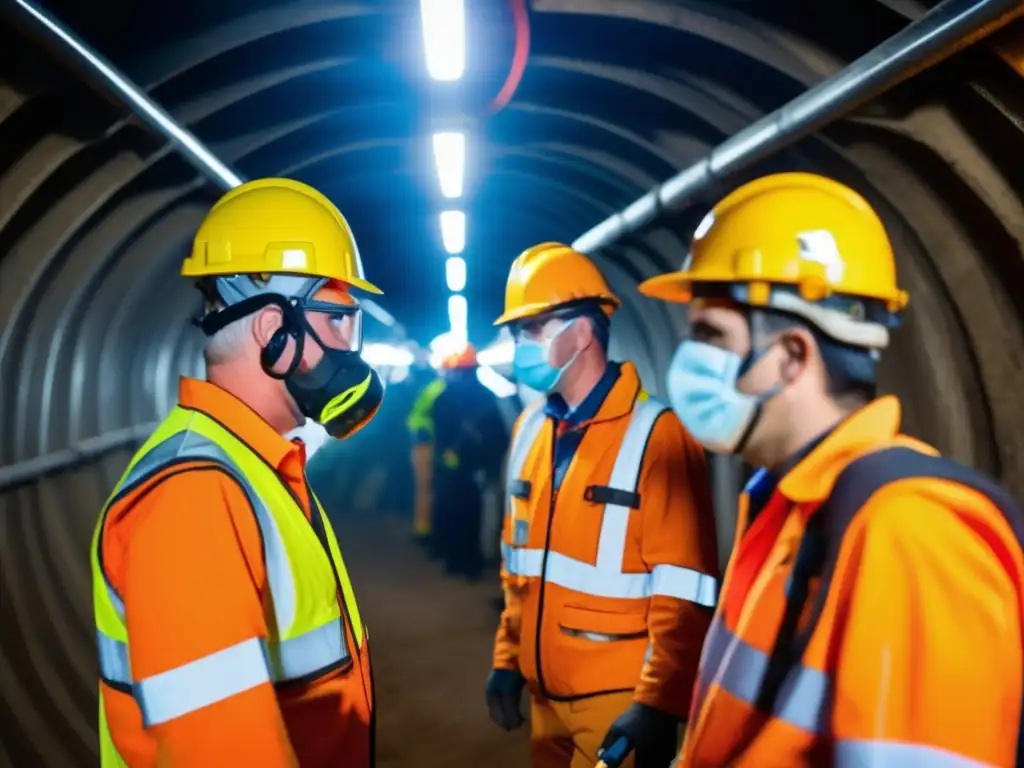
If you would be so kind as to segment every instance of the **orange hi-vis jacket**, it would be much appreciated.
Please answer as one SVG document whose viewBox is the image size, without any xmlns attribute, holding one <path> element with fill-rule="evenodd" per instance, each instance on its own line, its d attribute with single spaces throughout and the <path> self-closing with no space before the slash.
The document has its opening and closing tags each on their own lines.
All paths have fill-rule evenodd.
<svg viewBox="0 0 1024 768">
<path fill-rule="evenodd" d="M 210 383 L 184 378 L 180 385 L 178 417 L 193 420 L 174 437 L 179 457 L 125 487 L 108 507 L 96 539 L 103 583 L 118 597 L 127 631 L 129 686 L 112 679 L 122 675 L 104 671 L 106 637 L 100 632 L 101 680 L 100 718 L 103 765 L 154 766 L 251 766 L 261 768 L 370 768 L 373 764 L 372 685 L 368 643 L 330 523 L 317 527 L 324 514 L 306 484 L 303 445 L 288 441 L 234 396 Z M 212 424 L 263 466 L 259 483 L 188 450 L 206 441 L 199 423 Z M 311 595 L 320 614 L 341 613 L 341 619 L 314 631 L 276 643 L 268 641 L 287 632 L 281 616 L 300 613 Z M 280 504 L 277 510 L 255 509 L 251 490 L 268 484 L 281 484 L 264 500 Z M 339 656 L 340 661 L 321 668 L 317 660 Z M 237 679 L 243 660 L 248 665 L 245 679 Z"/>
<path fill-rule="evenodd" d="M 700 653 L 717 591 L 717 548 L 704 450 L 688 435 L 670 409 L 643 393 L 635 368 L 627 362 L 594 418 L 580 425 L 584 435 L 557 492 L 552 494 L 556 421 L 545 415 L 543 398 L 530 405 L 516 422 L 509 462 L 509 503 L 504 524 L 502 575 L 506 604 L 496 636 L 494 668 L 519 669 L 534 695 L 553 700 L 567 700 L 611 692 L 634 691 L 636 700 L 682 718 L 686 714 Z"/>
<path fill-rule="evenodd" d="M 845 420 L 784 475 L 751 522 L 748 495 L 742 496 L 736 546 L 726 574 L 719 605 L 705 645 L 680 765 L 690 768 L 770 768 L 890 766 L 894 768 L 1010 768 L 1014 764 L 1022 695 L 1022 616 L 1024 612 L 1024 558 L 1012 527 L 998 507 L 976 490 L 938 478 L 911 477 L 880 487 L 860 508 L 841 537 L 827 595 L 801 655 L 789 669 L 772 707 L 759 707 L 769 663 L 783 619 L 796 556 L 809 522 L 833 491 L 840 473 L 855 461 L 875 452 L 900 446 L 935 456 L 932 448 L 899 433 L 900 404 L 891 396 L 878 399 Z M 812 595 L 822 581 L 811 579 Z M 798 622 L 811 620 L 805 610 Z"/>
</svg>

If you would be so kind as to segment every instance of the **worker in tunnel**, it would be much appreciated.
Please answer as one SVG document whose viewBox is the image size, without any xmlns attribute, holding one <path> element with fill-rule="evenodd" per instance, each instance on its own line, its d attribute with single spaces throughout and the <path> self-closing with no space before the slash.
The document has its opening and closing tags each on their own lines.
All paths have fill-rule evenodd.
<svg viewBox="0 0 1024 768">
<path fill-rule="evenodd" d="M 360 309 L 350 289 L 380 293 L 365 277 L 352 231 L 332 203 L 313 188 L 282 178 L 246 182 L 220 198 L 203 221 L 180 273 L 196 281 L 204 296 L 200 326 L 206 335 L 207 381 L 182 378 L 178 404 L 133 458 L 101 514 L 92 545 L 95 612 L 99 641 L 101 762 L 103 766 L 210 765 L 311 766 L 373 764 L 373 693 L 367 637 L 334 531 L 305 479 L 303 446 L 282 437 L 310 417 L 336 437 L 351 435 L 375 415 L 382 397 L 382 382 L 360 356 Z"/>
<path fill-rule="evenodd" d="M 737 539 L 712 629 L 709 633 L 680 763 L 695 768 L 785 766 L 1013 766 L 1017 755 L 1022 695 L 1023 525 L 1013 502 L 995 482 L 946 459 L 929 446 L 900 433 L 900 401 L 876 393 L 876 366 L 909 299 L 897 285 L 893 251 L 881 220 L 865 199 L 839 182 L 811 174 L 789 173 L 765 177 L 741 187 L 716 205 L 695 232 L 690 257 L 679 272 L 653 278 L 640 287 L 649 296 L 689 304 L 690 334 L 671 363 L 668 382 L 672 405 L 692 434 L 710 450 L 738 454 L 760 470 L 750 479 L 741 500 Z"/>
<path fill-rule="evenodd" d="M 447 573 L 475 581 L 481 578 L 484 562 L 481 538 L 484 492 L 500 482 L 502 465 L 508 445 L 508 436 L 496 397 L 477 377 L 478 363 L 475 347 L 467 344 L 464 349 L 451 355 L 445 362 L 444 387 L 435 400 L 432 408 L 435 434 L 433 489 L 435 534 Z"/>
<path fill-rule="evenodd" d="M 536 768 L 591 768 L 608 748 L 629 753 L 622 765 L 663 768 L 674 758 L 715 596 L 718 576 L 716 537 L 705 454 L 668 407 L 647 395 L 632 364 L 607 360 L 611 313 L 620 305 L 595 265 L 581 253 L 559 243 L 544 243 L 524 251 L 512 265 L 506 288 L 505 312 L 496 322 L 509 327 L 515 340 L 514 371 L 519 382 L 546 395 L 527 407 L 516 422 L 508 467 L 508 506 L 504 525 L 502 573 L 505 596 L 486 693 L 492 720 L 509 730 L 522 724 L 518 698 L 525 683 L 531 695 L 532 765 Z"/>
<path fill-rule="evenodd" d="M 413 536 L 420 543 L 428 547 L 430 553 L 440 557 L 440 550 L 433 532 L 432 517 L 435 454 L 434 450 L 435 426 L 433 411 L 435 402 L 446 386 L 443 375 L 444 363 L 441 374 L 424 381 L 426 377 L 421 374 L 417 383 L 420 387 L 409 414 L 406 425 L 411 439 L 411 457 L 415 480 L 415 497 L 413 515 Z"/>
</svg>

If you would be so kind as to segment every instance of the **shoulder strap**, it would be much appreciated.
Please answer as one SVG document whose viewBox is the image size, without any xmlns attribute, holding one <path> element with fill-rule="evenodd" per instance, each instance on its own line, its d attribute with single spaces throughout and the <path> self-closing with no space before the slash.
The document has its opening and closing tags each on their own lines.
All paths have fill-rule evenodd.
<svg viewBox="0 0 1024 768">
<path fill-rule="evenodd" d="M 1024 518 L 1010 495 L 994 480 L 981 473 L 948 459 L 922 453 L 906 447 L 893 447 L 872 453 L 852 462 L 840 473 L 829 497 L 811 518 L 797 554 L 788 588 L 786 609 L 777 639 L 770 658 L 757 704 L 762 711 L 772 711 L 783 683 L 790 670 L 801 658 L 821 616 L 837 561 L 843 536 L 854 518 L 874 494 L 890 483 L 913 478 L 929 478 L 949 481 L 977 491 L 987 497 L 1002 513 L 1013 530 L 1020 545 L 1024 548 Z M 820 584 L 805 627 L 798 634 L 797 625 L 807 600 L 810 580 L 820 576 Z M 1018 768 L 1024 768 L 1024 707 L 1022 707 L 1021 737 L 1018 748 Z"/>
</svg>

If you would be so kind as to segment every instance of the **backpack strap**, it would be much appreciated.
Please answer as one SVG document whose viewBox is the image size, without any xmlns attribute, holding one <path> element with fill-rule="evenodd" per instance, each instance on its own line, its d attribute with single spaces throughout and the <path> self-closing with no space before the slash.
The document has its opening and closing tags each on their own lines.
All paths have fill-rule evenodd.
<svg viewBox="0 0 1024 768">
<path fill-rule="evenodd" d="M 959 463 L 904 447 L 893 447 L 874 452 L 851 462 L 839 475 L 829 497 L 810 519 L 796 556 L 787 591 L 786 609 L 756 704 L 762 711 L 771 712 L 788 673 L 799 662 L 820 619 L 831 585 L 843 537 L 853 519 L 875 493 L 891 483 L 913 478 L 928 478 L 952 482 L 982 493 L 1000 510 L 1014 532 L 1020 546 L 1024 549 L 1024 517 L 1010 495 L 994 480 Z M 807 602 L 810 580 L 820 576 L 820 583 L 805 627 L 798 632 L 798 623 Z M 1022 707 L 1017 764 L 1018 768 L 1024 768 L 1024 707 Z"/>
</svg>

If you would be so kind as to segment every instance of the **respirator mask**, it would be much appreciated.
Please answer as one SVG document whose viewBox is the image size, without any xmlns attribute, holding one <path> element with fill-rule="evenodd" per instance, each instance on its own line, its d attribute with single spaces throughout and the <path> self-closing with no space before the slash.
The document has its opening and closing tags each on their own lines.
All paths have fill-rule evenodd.
<svg viewBox="0 0 1024 768">
<path fill-rule="evenodd" d="M 281 311 L 282 322 L 261 352 L 261 366 L 268 376 L 282 381 L 304 416 L 320 424 L 330 436 L 341 439 L 351 436 L 371 420 L 383 401 L 384 386 L 377 372 L 362 359 L 362 312 L 359 306 L 321 301 L 311 298 L 327 281 L 289 276 L 274 276 L 263 285 L 248 276 L 235 276 L 228 278 L 216 278 L 216 297 L 209 296 L 209 287 L 200 286 L 207 298 L 226 305 L 222 310 L 205 315 L 198 324 L 209 337 L 229 324 L 273 304 Z M 321 359 L 308 371 L 299 370 L 307 338 L 322 349 Z M 329 317 L 330 336 L 322 337 L 310 323 L 307 313 L 323 313 Z M 294 341 L 294 352 L 283 372 L 275 369 L 286 351 L 289 338 Z M 305 284 L 288 299 L 286 291 L 295 280 Z"/>
</svg>

